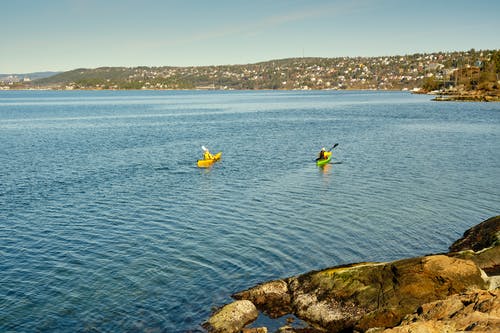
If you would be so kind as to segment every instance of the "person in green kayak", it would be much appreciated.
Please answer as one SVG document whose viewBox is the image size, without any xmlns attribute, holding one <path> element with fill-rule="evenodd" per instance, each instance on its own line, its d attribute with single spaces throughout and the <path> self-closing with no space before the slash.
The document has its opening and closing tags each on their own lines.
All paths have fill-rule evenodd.
<svg viewBox="0 0 500 333">
<path fill-rule="evenodd" d="M 214 157 L 205 146 L 202 146 L 202 150 L 204 151 L 203 158 L 205 160 L 210 160 L 214 159 Z"/>
<path fill-rule="evenodd" d="M 320 152 L 318 158 L 317 157 L 316 161 L 323 159 L 325 159 L 329 158 L 325 155 L 325 151 L 326 151 L 324 147 L 323 147 Z"/>
</svg>

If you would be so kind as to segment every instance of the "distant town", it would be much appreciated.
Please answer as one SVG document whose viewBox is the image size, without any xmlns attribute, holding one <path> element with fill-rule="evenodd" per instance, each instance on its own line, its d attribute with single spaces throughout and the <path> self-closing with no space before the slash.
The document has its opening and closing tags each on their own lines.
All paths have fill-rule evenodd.
<svg viewBox="0 0 500 333">
<path fill-rule="evenodd" d="M 468 91 L 480 89 L 492 91 L 496 94 L 500 84 L 500 50 L 477 50 L 472 49 L 468 51 L 456 52 L 443 52 L 397 56 L 364 57 L 310 58 L 295 58 L 275 60 L 252 64 L 239 65 L 182 67 L 104 67 L 92 69 L 80 69 L 59 73 L 45 73 L 0 75 L 0 89 L 39 89 L 72 90 L 82 89 L 109 90 L 133 89 L 164 90 L 192 89 L 207 90 L 256 90 L 261 89 L 284 90 L 340 90 L 344 89 L 369 90 L 406 90 L 415 92 L 446 91 Z"/>
</svg>

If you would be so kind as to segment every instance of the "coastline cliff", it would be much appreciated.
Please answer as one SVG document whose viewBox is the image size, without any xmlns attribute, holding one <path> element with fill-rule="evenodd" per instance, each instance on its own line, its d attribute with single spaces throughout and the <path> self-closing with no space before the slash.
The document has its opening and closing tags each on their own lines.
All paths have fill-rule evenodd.
<svg viewBox="0 0 500 333">
<path fill-rule="evenodd" d="M 202 326 L 209 332 L 237 332 L 256 333 L 269 331 L 266 327 L 252 328 L 246 327 L 257 319 L 259 311 L 272 318 L 293 315 L 307 323 L 307 327 L 296 327 L 289 325 L 280 328 L 277 332 L 285 333 L 300 332 L 304 333 L 325 332 L 385 332 L 389 333 L 404 332 L 443 332 L 472 331 L 495 332 L 500 325 L 500 216 L 495 216 L 466 231 L 463 237 L 451 245 L 448 253 L 431 255 L 388 262 L 369 262 L 338 266 L 287 278 L 263 283 L 249 289 L 233 294 L 234 302 L 224 306 L 214 313 Z"/>
</svg>

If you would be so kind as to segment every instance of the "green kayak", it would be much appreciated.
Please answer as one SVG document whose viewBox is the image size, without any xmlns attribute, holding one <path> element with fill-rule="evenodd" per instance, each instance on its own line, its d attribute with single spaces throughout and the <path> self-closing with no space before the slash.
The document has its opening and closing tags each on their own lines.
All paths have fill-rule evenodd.
<svg viewBox="0 0 500 333">
<path fill-rule="evenodd" d="M 317 166 L 323 166 L 329 163 L 332 157 L 332 152 L 330 151 L 326 151 L 328 152 L 325 152 L 326 159 L 321 159 L 316 161 Z"/>
</svg>

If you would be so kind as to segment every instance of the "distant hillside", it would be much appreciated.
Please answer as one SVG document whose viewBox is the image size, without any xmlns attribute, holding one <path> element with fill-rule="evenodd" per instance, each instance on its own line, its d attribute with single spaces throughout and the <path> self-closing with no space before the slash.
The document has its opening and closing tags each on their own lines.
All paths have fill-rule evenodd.
<svg viewBox="0 0 500 333">
<path fill-rule="evenodd" d="M 118 67 L 103 67 L 95 69 L 86 69 L 82 68 L 60 73 L 49 77 L 42 78 L 36 81 L 36 85 L 45 86 L 56 85 L 65 85 L 76 82 L 90 84 L 97 82 L 118 82 L 123 83 L 129 80 L 130 75 L 134 74 L 137 68 L 151 69 L 148 67 L 138 67 L 134 68 Z"/>
<path fill-rule="evenodd" d="M 40 72 L 26 73 L 18 74 L 20 73 L 10 74 L 0 74 L 0 80 L 10 77 L 16 77 L 20 79 L 28 78 L 32 80 L 34 80 L 49 77 L 60 73 L 62 72 L 45 71 L 47 72 Z"/>
<path fill-rule="evenodd" d="M 431 90 L 460 85 L 474 87 L 479 81 L 480 72 L 487 70 L 491 72 L 489 76 L 494 88 L 499 72 L 488 65 L 500 55 L 499 50 L 487 50 L 477 51 L 473 49 L 468 51 L 456 52 L 443 52 L 397 56 L 364 57 L 310 58 L 294 58 L 273 60 L 252 64 L 217 66 L 177 67 L 104 67 L 92 69 L 81 68 L 24 83 L 23 87 L 61 89 L 288 89 L 344 89 L 411 90 L 423 87 Z M 463 71 L 464 68 L 477 68 L 477 70 Z M 456 73 L 465 73 L 460 76 Z"/>
</svg>

